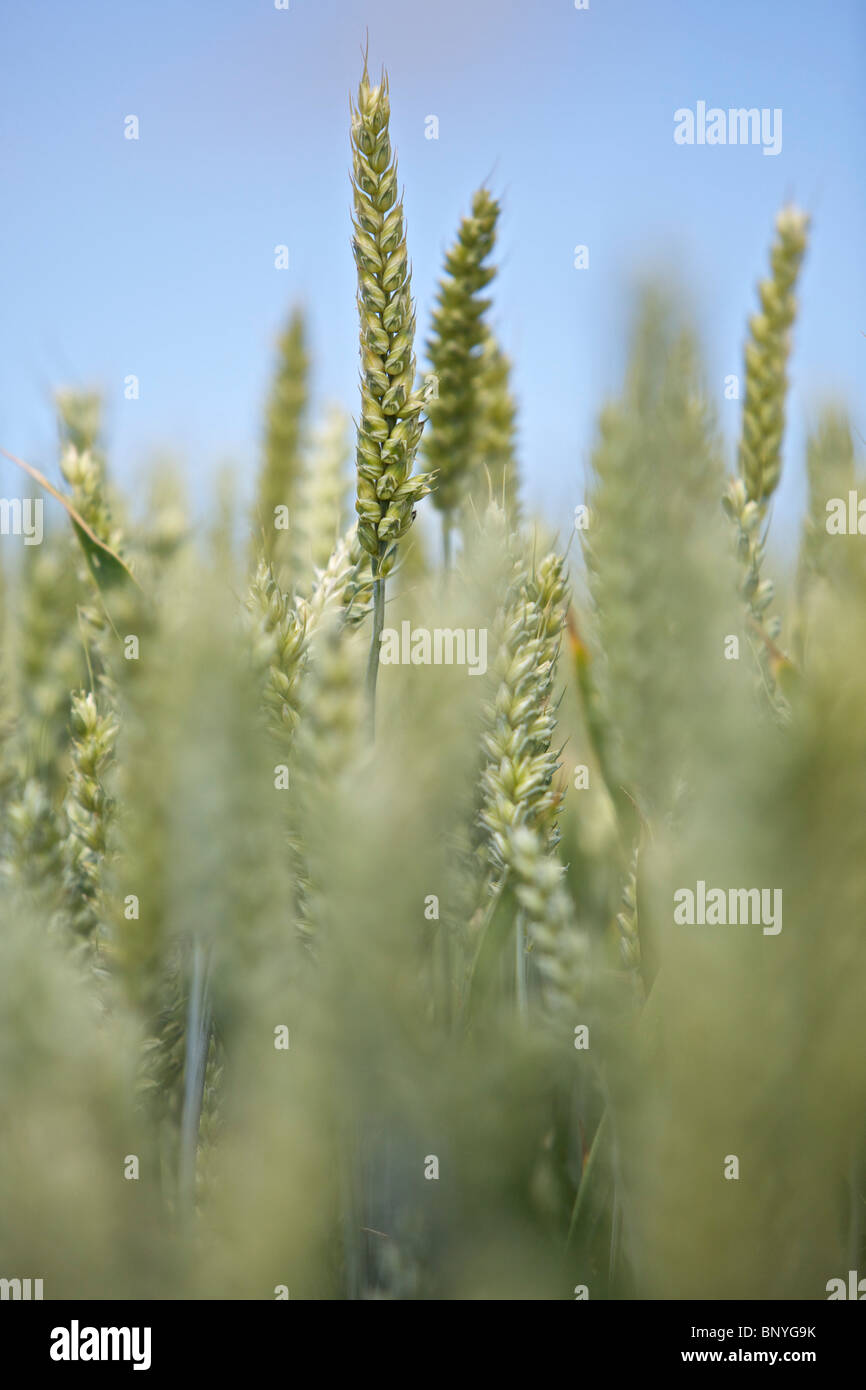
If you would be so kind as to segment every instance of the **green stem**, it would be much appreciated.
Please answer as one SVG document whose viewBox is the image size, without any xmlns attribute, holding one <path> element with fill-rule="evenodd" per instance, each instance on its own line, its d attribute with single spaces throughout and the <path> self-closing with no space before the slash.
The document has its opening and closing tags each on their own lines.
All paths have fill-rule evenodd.
<svg viewBox="0 0 866 1390">
<path fill-rule="evenodd" d="M 515 958 L 516 1000 L 518 1016 L 525 1019 L 527 1009 L 526 951 L 526 935 L 523 914 L 518 912 L 515 924 Z"/>
<path fill-rule="evenodd" d="M 612 1123 L 609 1104 L 602 1115 L 595 1134 L 575 1198 L 566 1241 L 566 1249 L 570 1246 L 573 1238 L 579 1227 L 591 1195 L 597 1191 L 596 1185 L 599 1167 L 599 1156 L 611 1136 Z M 637 1022 L 636 1048 L 638 1057 L 645 1062 L 653 1050 L 660 994 L 656 985 L 657 977 L 648 993 Z"/>
<path fill-rule="evenodd" d="M 373 593 L 373 623 L 366 681 L 366 687 L 368 700 L 371 738 L 375 737 L 375 712 L 377 683 L 380 655 L 380 639 L 384 624 L 385 588 L 385 577 L 378 574 L 379 558 L 373 558 L 372 569 L 374 578 Z"/>
<path fill-rule="evenodd" d="M 594 1173 L 598 1163 L 599 1154 L 606 1141 L 609 1124 L 609 1112 L 606 1108 L 599 1122 L 581 1178 L 573 1207 L 566 1243 L 566 1249 L 570 1245 L 574 1234 L 578 1228 L 587 1203 L 587 1194 L 592 1190 Z"/>
<path fill-rule="evenodd" d="M 476 946 L 464 984 L 464 990 L 460 1008 L 460 1024 L 464 1027 L 469 1015 L 472 992 L 477 975 L 479 964 L 490 926 L 500 901 L 509 876 L 507 868 L 491 893 L 479 930 Z"/>
<path fill-rule="evenodd" d="M 194 1209 L 196 1162 L 199 1137 L 199 1131 L 211 1028 L 211 1015 L 209 997 L 210 955 L 201 941 L 196 941 L 193 950 L 193 971 L 188 1004 L 183 1107 L 181 1121 L 181 1135 L 179 1189 L 181 1207 L 184 1217 L 190 1218 Z"/>
</svg>

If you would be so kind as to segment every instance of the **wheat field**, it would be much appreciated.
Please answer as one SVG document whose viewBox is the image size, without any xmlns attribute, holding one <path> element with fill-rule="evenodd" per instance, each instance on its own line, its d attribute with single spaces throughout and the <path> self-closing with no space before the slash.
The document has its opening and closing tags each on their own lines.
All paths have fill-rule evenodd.
<svg viewBox="0 0 866 1390">
<path fill-rule="evenodd" d="M 566 535 L 532 512 L 524 496 L 512 365 L 494 333 L 499 197 L 494 181 L 465 191 L 465 214 L 450 238 L 426 342 L 417 338 L 408 224 L 391 134 L 391 87 L 365 63 L 348 122 L 360 343 L 360 397 L 311 419 L 309 337 L 302 308 L 291 306 L 275 357 L 254 506 L 240 510 L 232 477 L 202 522 L 173 469 L 154 467 L 146 494 L 124 492 L 113 475 L 98 393 L 57 390 L 58 456 L 44 467 L 20 460 L 21 522 L 44 501 L 41 544 L 2 537 L 0 747 L 0 1276 L 42 1279 L 46 1299 L 826 1299 L 830 1281 L 866 1264 L 866 1076 L 860 1027 L 866 979 L 866 569 L 856 493 L 863 480 L 845 407 L 827 406 L 807 441 L 808 500 L 793 565 L 774 548 L 770 521 L 782 465 L 789 353 L 802 330 L 798 276 L 819 227 L 790 205 L 767 230 L 769 264 L 742 267 L 744 343 L 738 448 L 726 449 L 707 384 L 699 332 L 670 286 L 647 282 L 634 302 L 627 369 L 617 396 L 599 404 L 588 486 Z"/>
</svg>

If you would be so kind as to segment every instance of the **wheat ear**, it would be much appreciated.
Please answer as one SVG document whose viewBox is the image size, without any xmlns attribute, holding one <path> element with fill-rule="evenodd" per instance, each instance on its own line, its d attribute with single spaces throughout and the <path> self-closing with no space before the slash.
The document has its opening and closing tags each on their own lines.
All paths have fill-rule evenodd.
<svg viewBox="0 0 866 1390">
<path fill-rule="evenodd" d="M 73 933 L 95 945 L 95 933 L 99 923 L 103 869 L 112 804 L 105 787 L 106 774 L 113 759 L 119 725 L 112 715 L 101 713 L 92 692 L 80 692 L 72 696 L 71 715 L 71 769 L 64 807 L 68 831 L 63 844 L 65 917 Z"/>
<path fill-rule="evenodd" d="M 361 415 L 357 432 L 357 473 L 356 506 L 360 545 L 370 554 L 374 584 L 373 628 L 367 682 L 372 718 L 379 661 L 379 641 L 384 621 L 384 582 L 395 558 L 396 544 L 412 525 L 415 504 L 431 490 L 426 476 L 412 474 L 422 430 L 423 395 L 414 389 L 415 369 L 414 344 L 415 322 L 401 200 L 398 196 L 396 163 L 392 155 L 389 131 L 390 105 L 387 76 L 376 86 L 371 86 L 366 60 L 351 125 L 353 162 L 354 228 L 353 248 L 357 271 L 361 353 Z"/>
<path fill-rule="evenodd" d="M 552 844 L 555 838 L 554 821 L 560 797 L 553 783 L 558 764 L 551 745 L 556 722 L 553 695 L 556 664 L 567 603 L 567 582 L 562 557 L 550 552 L 535 567 L 519 556 L 499 619 L 498 688 L 486 711 L 486 727 L 481 743 L 488 762 L 481 776 L 482 806 L 479 819 L 484 833 L 488 860 L 494 875 L 499 876 L 509 868 L 507 831 L 519 824 L 530 824 Z"/>
<path fill-rule="evenodd" d="M 308 399 L 309 358 L 307 350 L 305 321 L 301 309 L 295 308 L 277 344 L 278 360 L 267 408 L 264 455 L 258 488 L 257 513 L 265 557 L 275 568 L 278 578 L 283 578 L 280 572 L 287 559 L 285 540 L 295 527 L 302 468 L 302 442 Z M 277 510 L 284 506 L 288 511 L 289 532 L 276 528 Z"/>
<path fill-rule="evenodd" d="M 557 859 L 550 855 L 543 836 L 529 825 L 514 825 L 505 834 L 506 851 L 511 873 L 511 881 L 526 936 L 526 946 L 531 952 L 541 983 L 543 1001 L 548 1012 L 554 1019 L 573 1017 L 576 1006 L 584 1001 L 590 958 L 589 935 L 576 923 L 573 903 L 564 882 L 564 869 Z M 518 989 L 523 962 L 518 960 Z"/>
<path fill-rule="evenodd" d="M 518 494 L 519 488 L 516 436 L 517 409 L 511 390 L 511 363 L 489 330 L 485 335 L 478 366 L 477 400 L 478 410 L 474 446 L 475 460 L 470 479 L 470 495 L 480 513 L 491 499 L 504 509 L 511 527 L 519 526 L 521 518 Z"/>
<path fill-rule="evenodd" d="M 739 453 L 739 476 L 730 481 L 722 503 L 737 529 L 737 549 L 742 568 L 741 592 L 750 622 L 759 634 L 774 642 L 781 628 L 781 620 L 765 618 L 774 596 L 773 581 L 761 577 L 765 549 L 767 508 L 779 482 L 787 389 L 787 366 L 791 345 L 791 330 L 796 312 L 795 286 L 807 244 L 809 218 L 796 208 L 785 208 L 776 219 L 776 237 L 771 252 L 771 276 L 760 283 L 758 289 L 762 309 L 749 320 L 750 335 L 745 347 L 746 382 Z M 765 643 L 759 642 L 758 658 L 770 697 L 776 704 L 775 687 Z"/>
<path fill-rule="evenodd" d="M 499 209 L 497 201 L 482 187 L 473 197 L 471 215 L 462 219 L 456 240 L 446 256 L 445 274 L 440 283 L 427 353 L 437 388 L 426 405 L 429 423 L 424 443 L 425 458 L 435 476 L 432 501 L 442 514 L 445 563 L 450 565 L 450 541 L 455 515 L 466 493 L 475 456 L 474 439 L 479 417 L 478 387 L 481 367 L 479 353 L 484 337 L 483 314 L 491 302 L 481 297 L 481 291 L 492 279 L 496 271 L 483 263 L 493 250 Z"/>
</svg>

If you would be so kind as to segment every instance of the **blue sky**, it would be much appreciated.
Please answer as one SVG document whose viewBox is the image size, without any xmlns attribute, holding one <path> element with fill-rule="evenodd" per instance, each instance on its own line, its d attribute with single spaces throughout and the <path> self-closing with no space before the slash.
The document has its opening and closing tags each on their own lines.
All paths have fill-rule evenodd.
<svg viewBox="0 0 866 1390">
<path fill-rule="evenodd" d="M 183 464 L 196 502 L 204 506 L 220 465 L 231 463 L 250 487 L 258 465 L 261 418 L 277 332 L 295 298 L 309 310 L 317 401 L 336 399 L 353 411 L 357 400 L 357 335 L 350 233 L 348 109 L 368 31 L 371 66 L 387 65 L 418 312 L 420 357 L 443 253 L 481 181 L 504 197 L 493 323 L 515 363 L 527 497 L 562 526 L 580 497 L 597 408 L 620 380 L 634 279 L 651 266 L 671 268 L 692 297 L 722 423 L 733 439 L 739 406 L 723 399 L 724 374 L 739 371 L 743 335 L 779 205 L 792 196 L 814 215 L 813 241 L 802 280 L 781 518 L 790 525 L 802 501 L 804 429 L 822 398 L 842 396 L 864 436 L 866 197 L 863 186 L 865 7 L 854 0 L 730 0 L 723 6 L 696 0 L 591 0 L 588 12 L 564 0 L 291 0 L 286 12 L 266 0 L 150 0 L 144 5 L 39 0 L 6 9 L 0 31 L 5 60 L 0 107 L 3 210 L 0 219 L 0 443 L 57 476 L 50 389 L 60 384 L 101 385 L 107 394 L 110 452 L 116 474 L 130 487 L 153 455 L 169 453 Z M 783 145 L 775 158 L 754 147 L 676 146 L 673 112 L 701 101 L 721 107 L 782 108 Z M 140 400 L 122 398 L 128 372 L 140 378 Z M 277 243 L 290 247 L 289 270 L 273 269 Z M 590 247 L 589 270 L 573 268 L 576 244 Z M 140 140 L 124 140 L 124 117 L 140 120 Z M 439 140 L 425 140 L 425 117 L 439 117 Z M 6 466 L 0 472 L 3 496 L 16 486 Z"/>
</svg>

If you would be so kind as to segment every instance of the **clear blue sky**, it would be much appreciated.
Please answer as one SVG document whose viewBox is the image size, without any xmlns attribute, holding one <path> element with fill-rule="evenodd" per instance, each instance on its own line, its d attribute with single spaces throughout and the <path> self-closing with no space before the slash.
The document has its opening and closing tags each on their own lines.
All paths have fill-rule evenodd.
<svg viewBox="0 0 866 1390">
<path fill-rule="evenodd" d="M 596 409 L 620 378 L 631 285 L 647 265 L 672 265 L 694 298 L 723 424 L 733 434 L 738 406 L 722 400 L 723 375 L 740 369 L 742 336 L 778 207 L 791 196 L 814 213 L 814 237 L 802 283 L 782 517 L 790 519 L 801 502 L 803 427 L 823 395 L 842 395 L 866 435 L 864 88 L 866 9 L 861 0 L 726 0 L 591 0 L 588 13 L 565 0 L 295 0 L 286 12 L 263 0 L 148 0 L 146 4 L 38 1 L 6 7 L 0 26 L 4 65 L 0 108 L 3 208 L 0 224 L 0 443 L 57 475 L 49 389 L 58 384 L 101 385 L 107 393 L 110 453 L 119 478 L 130 484 L 151 455 L 169 450 L 185 462 L 194 495 L 203 502 L 220 463 L 231 462 L 251 481 L 258 464 L 261 415 L 277 331 L 295 297 L 309 309 L 317 399 L 337 398 L 353 411 L 357 400 L 357 337 L 350 232 L 348 108 L 368 30 L 371 65 L 387 64 L 422 344 L 443 252 L 480 181 L 504 195 L 494 322 L 515 363 L 528 497 L 562 524 L 580 499 Z M 703 100 L 711 106 L 783 109 L 783 148 L 776 158 L 752 147 L 678 147 L 673 140 L 673 112 Z M 122 399 L 126 373 L 140 377 L 141 400 Z M 140 141 L 124 140 L 123 121 L 131 113 L 140 119 Z M 290 246 L 290 269 L 272 268 L 276 243 Z M 590 269 L 573 269 L 575 244 L 590 246 Z M 440 118 L 438 142 L 423 136 L 429 114 Z M 0 472 L 3 496 L 18 488 L 6 466 Z"/>
</svg>

